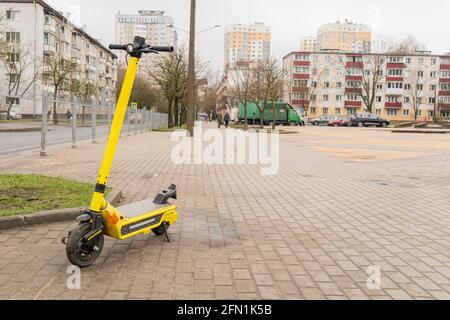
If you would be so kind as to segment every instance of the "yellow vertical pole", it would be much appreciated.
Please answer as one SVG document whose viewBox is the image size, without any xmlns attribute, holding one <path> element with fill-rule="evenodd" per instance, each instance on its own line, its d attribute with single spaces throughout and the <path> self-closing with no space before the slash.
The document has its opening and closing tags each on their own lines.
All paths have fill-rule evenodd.
<svg viewBox="0 0 450 320">
<path fill-rule="evenodd" d="M 116 110 L 106 148 L 98 177 L 97 183 L 90 207 L 90 210 L 94 212 L 99 212 L 106 208 L 106 202 L 104 196 L 105 191 L 118 143 L 128 104 L 131 94 L 139 64 L 139 58 L 132 57 L 129 62 L 121 91 L 117 104 Z"/>
</svg>

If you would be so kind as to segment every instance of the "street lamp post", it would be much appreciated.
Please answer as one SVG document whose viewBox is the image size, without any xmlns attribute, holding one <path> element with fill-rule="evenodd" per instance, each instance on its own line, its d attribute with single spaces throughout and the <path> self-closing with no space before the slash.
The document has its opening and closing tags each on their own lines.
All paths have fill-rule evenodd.
<svg viewBox="0 0 450 320">
<path fill-rule="evenodd" d="M 190 24 L 189 55 L 188 78 L 188 100 L 186 120 L 187 122 L 187 129 L 191 136 L 194 137 L 194 119 L 193 114 L 194 108 L 195 86 L 195 45 L 196 13 L 196 0 L 191 0 Z"/>
</svg>

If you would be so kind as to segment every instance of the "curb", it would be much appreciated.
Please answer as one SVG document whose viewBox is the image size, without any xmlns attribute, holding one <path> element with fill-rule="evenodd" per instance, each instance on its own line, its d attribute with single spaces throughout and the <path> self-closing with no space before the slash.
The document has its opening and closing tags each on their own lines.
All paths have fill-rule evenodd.
<svg viewBox="0 0 450 320">
<path fill-rule="evenodd" d="M 8 217 L 4 217 L 0 218 L 0 230 L 5 230 L 14 228 L 38 225 L 42 224 L 60 222 L 65 221 L 72 220 L 82 214 L 86 211 L 87 207 L 80 207 L 82 208 L 61 209 L 39 212 L 34 214 L 26 215 L 20 215 Z M 111 191 L 107 197 L 108 202 L 115 206 L 123 199 L 123 195 L 122 191 L 115 192 Z"/>
</svg>

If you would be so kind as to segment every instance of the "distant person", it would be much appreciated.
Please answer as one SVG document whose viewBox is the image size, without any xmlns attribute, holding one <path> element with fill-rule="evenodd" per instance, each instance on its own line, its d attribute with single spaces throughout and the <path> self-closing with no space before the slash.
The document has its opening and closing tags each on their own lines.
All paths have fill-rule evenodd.
<svg viewBox="0 0 450 320">
<path fill-rule="evenodd" d="M 222 123 L 222 114 L 218 113 L 217 115 L 217 119 L 216 119 L 218 123 L 218 127 L 220 130 Z"/>
<path fill-rule="evenodd" d="M 72 119 L 72 114 L 70 110 L 67 110 L 66 115 L 68 121 L 69 123 Z"/>
<path fill-rule="evenodd" d="M 51 120 L 52 112 L 50 109 L 47 113 L 47 121 L 50 122 Z"/>
<path fill-rule="evenodd" d="M 227 111 L 224 117 L 225 127 L 228 128 L 230 120 L 230 116 L 228 112 Z"/>
</svg>

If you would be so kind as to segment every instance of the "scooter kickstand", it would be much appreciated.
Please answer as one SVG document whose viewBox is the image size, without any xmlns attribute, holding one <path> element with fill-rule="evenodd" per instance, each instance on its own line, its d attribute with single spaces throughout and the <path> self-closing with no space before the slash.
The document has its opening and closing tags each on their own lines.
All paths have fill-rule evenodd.
<svg viewBox="0 0 450 320">
<path fill-rule="evenodd" d="M 163 225 L 164 234 L 167 240 L 167 242 L 171 243 L 172 242 L 170 238 L 169 237 L 169 236 L 167 232 L 167 225 L 165 222 Z"/>
</svg>

